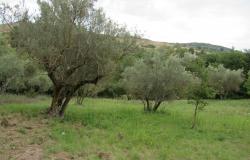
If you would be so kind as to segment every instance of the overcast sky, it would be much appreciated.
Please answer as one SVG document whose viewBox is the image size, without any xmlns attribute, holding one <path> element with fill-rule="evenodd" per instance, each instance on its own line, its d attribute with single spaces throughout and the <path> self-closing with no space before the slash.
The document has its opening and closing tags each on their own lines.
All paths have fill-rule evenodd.
<svg viewBox="0 0 250 160">
<path fill-rule="evenodd" d="M 226 46 L 231 48 L 233 46 L 240 49 L 250 48 L 250 0 L 99 0 L 98 6 L 102 7 L 108 16 L 112 19 L 121 24 L 125 24 L 131 29 L 135 28 L 145 35 L 144 37 L 152 40 L 170 42 L 203 42 Z M 30 7 L 34 8 L 34 0 L 26 0 Z M 8 2 L 10 3 L 17 2 L 20 0 L 0 0 L 0 2 Z"/>
</svg>

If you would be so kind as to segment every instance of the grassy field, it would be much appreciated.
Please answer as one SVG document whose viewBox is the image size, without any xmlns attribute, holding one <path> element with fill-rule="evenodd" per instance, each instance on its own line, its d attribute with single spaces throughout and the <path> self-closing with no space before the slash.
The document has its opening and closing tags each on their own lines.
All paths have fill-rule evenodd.
<svg viewBox="0 0 250 160">
<path fill-rule="evenodd" d="M 41 114 L 49 104 L 49 98 L 40 98 L 28 103 L 15 101 L 12 103 L 10 101 L 0 104 L 0 121 L 7 119 L 8 123 L 7 127 L 0 126 L 0 160 L 15 159 L 51 159 L 87 159 L 94 160 L 103 159 L 126 160 L 250 160 L 250 100 L 209 101 L 209 106 L 199 114 L 199 123 L 197 128 L 193 130 L 190 129 L 192 119 L 193 107 L 184 101 L 177 101 L 164 104 L 159 112 L 155 114 L 144 113 L 142 104 L 136 101 L 113 100 L 103 99 L 87 99 L 82 107 L 77 105 L 72 102 L 65 116 L 64 120 L 48 118 Z M 30 156 L 36 154 L 36 158 Z M 3 96 L 0 99 L 7 98 Z"/>
</svg>

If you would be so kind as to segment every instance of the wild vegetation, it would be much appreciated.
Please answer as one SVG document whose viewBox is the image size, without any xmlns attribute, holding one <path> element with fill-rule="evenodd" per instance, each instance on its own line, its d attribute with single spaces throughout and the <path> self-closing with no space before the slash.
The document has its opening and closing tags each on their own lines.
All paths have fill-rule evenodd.
<svg viewBox="0 0 250 160">
<path fill-rule="evenodd" d="M 143 159 L 147 160 L 156 159 L 162 160 L 169 159 L 175 160 L 182 159 L 188 159 L 192 160 L 201 159 L 212 159 L 233 160 L 237 159 L 248 160 L 250 155 L 249 151 L 250 147 L 250 128 L 249 123 L 250 105 L 249 100 L 223 100 L 221 101 L 209 100 L 208 105 L 199 115 L 198 128 L 194 130 L 190 129 L 191 125 L 193 106 L 185 101 L 173 101 L 169 103 L 163 103 L 161 107 L 157 113 L 145 113 L 142 108 L 140 101 L 115 100 L 105 99 L 85 99 L 83 107 L 72 103 L 65 114 L 64 120 L 49 118 L 40 114 L 46 109 L 50 102 L 50 98 L 37 97 L 28 103 L 10 103 L 10 102 L 0 105 L 0 111 L 1 119 L 6 118 L 9 123 L 9 127 L 0 127 L 1 156 L 6 158 L 6 160 L 17 157 L 28 156 L 35 152 L 36 155 L 43 156 L 43 159 L 84 159 L 88 160 L 101 159 L 111 159 L 130 160 Z M 21 98 L 14 96 L 12 99 Z M 34 149 L 30 151 L 30 146 Z M 6 96 L 0 98 L 3 100 Z M 7 99 L 11 99 L 9 95 Z"/>
<path fill-rule="evenodd" d="M 151 111 L 156 112 L 163 101 L 174 99 L 179 95 L 184 92 L 188 85 L 190 85 L 193 80 L 192 74 L 186 71 L 184 66 L 182 66 L 180 58 L 173 56 L 168 57 L 164 57 L 164 55 L 155 53 L 151 55 L 149 54 L 143 59 L 136 61 L 133 67 L 126 68 L 123 74 L 124 79 L 123 79 L 125 87 L 130 94 L 135 98 L 140 99 L 144 104 L 144 111 Z"/>
</svg>

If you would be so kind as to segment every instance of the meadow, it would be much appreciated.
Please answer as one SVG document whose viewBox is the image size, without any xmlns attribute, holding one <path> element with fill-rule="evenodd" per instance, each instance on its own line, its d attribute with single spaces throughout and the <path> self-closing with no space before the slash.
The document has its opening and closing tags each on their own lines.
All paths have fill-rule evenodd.
<svg viewBox="0 0 250 160">
<path fill-rule="evenodd" d="M 103 159 L 126 160 L 250 160 L 250 100 L 226 100 L 222 101 L 214 100 L 209 101 L 209 104 L 204 111 L 199 112 L 199 120 L 198 126 L 194 129 L 190 129 L 192 120 L 194 107 L 183 100 L 163 104 L 157 113 L 145 113 L 143 110 L 143 105 L 138 101 L 115 100 L 109 99 L 86 99 L 82 106 L 77 105 L 72 101 L 65 115 L 64 119 L 50 118 L 41 113 L 50 105 L 50 98 L 46 97 L 37 98 L 32 100 L 28 98 L 24 101 L 18 101 L 18 97 L 1 96 L 0 100 L 9 99 L 0 104 L 0 119 L 1 123 L 0 130 L 0 160 L 28 158 L 29 160 L 29 154 L 35 154 L 42 159 L 80 159 L 94 160 Z M 7 120 L 7 125 L 2 124 L 4 120 Z"/>
</svg>

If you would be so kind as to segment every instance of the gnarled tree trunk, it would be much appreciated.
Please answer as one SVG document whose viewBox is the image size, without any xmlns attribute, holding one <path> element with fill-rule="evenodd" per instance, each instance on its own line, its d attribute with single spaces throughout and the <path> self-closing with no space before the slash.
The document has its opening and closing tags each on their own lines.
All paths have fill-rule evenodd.
<svg viewBox="0 0 250 160">
<path fill-rule="evenodd" d="M 65 109 L 66 111 L 67 106 L 74 94 L 77 89 L 78 88 L 66 87 L 60 87 L 56 86 L 54 90 L 54 92 L 51 105 L 49 109 L 48 110 L 48 115 L 56 117 L 63 117 L 64 115 Z"/>
<path fill-rule="evenodd" d="M 144 105 L 144 111 L 149 112 L 156 112 L 161 104 L 162 102 L 163 101 L 156 100 L 153 102 L 149 102 L 151 101 L 147 98 L 146 97 L 143 101 Z"/>
<path fill-rule="evenodd" d="M 86 80 L 82 81 L 75 85 L 57 85 L 56 81 L 53 81 L 53 76 L 52 78 L 50 77 L 54 83 L 54 91 L 51 105 L 47 112 L 47 114 L 53 117 L 63 117 L 68 104 L 77 90 L 81 87 L 87 84 L 97 84 L 97 82 L 104 76 L 98 76 L 94 79 L 90 80 Z"/>
</svg>

